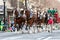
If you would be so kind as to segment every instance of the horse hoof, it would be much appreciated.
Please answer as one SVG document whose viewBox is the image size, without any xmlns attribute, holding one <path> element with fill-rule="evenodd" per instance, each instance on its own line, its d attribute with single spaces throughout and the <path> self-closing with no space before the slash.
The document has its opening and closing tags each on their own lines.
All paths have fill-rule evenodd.
<svg viewBox="0 0 60 40">
<path fill-rule="evenodd" d="M 50 32 L 49 29 L 48 32 Z"/>
</svg>

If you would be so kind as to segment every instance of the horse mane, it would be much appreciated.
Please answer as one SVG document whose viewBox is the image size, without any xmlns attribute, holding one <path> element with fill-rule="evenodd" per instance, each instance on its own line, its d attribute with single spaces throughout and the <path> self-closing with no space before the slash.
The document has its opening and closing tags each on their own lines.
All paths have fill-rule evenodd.
<svg viewBox="0 0 60 40">
<path fill-rule="evenodd" d="M 18 13 L 17 9 L 13 10 L 16 11 L 14 13 L 16 17 L 18 17 Z"/>
</svg>

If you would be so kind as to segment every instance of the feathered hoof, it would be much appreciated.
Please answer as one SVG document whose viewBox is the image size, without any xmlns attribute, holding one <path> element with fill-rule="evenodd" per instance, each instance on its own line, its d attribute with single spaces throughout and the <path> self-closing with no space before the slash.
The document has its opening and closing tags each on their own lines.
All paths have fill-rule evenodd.
<svg viewBox="0 0 60 40">
<path fill-rule="evenodd" d="M 29 33 L 30 34 L 34 33 L 30 30 Z"/>
</svg>

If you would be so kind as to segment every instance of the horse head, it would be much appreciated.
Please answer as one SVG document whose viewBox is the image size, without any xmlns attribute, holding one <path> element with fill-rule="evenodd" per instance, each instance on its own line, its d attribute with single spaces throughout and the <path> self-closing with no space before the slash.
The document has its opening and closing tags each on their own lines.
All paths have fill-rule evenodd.
<svg viewBox="0 0 60 40">
<path fill-rule="evenodd" d="M 29 10 L 25 10 L 25 14 L 27 18 L 27 20 L 30 16 L 30 11 Z"/>
<path fill-rule="evenodd" d="M 22 16 L 24 14 L 24 10 L 21 10 L 20 13 Z"/>
<path fill-rule="evenodd" d="M 19 15 L 17 9 L 14 10 L 15 17 L 19 17 L 17 16 Z"/>
</svg>

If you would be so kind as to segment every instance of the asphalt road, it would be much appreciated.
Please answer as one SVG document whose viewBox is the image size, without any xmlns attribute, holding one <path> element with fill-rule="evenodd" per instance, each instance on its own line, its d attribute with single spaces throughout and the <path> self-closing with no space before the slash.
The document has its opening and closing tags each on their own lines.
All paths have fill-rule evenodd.
<svg viewBox="0 0 60 40">
<path fill-rule="evenodd" d="M 0 40 L 60 40 L 60 30 L 56 30 L 51 33 L 45 32 L 37 33 L 33 34 L 35 33 L 31 34 L 22 34 L 14 32 L 0 32 Z"/>
</svg>

